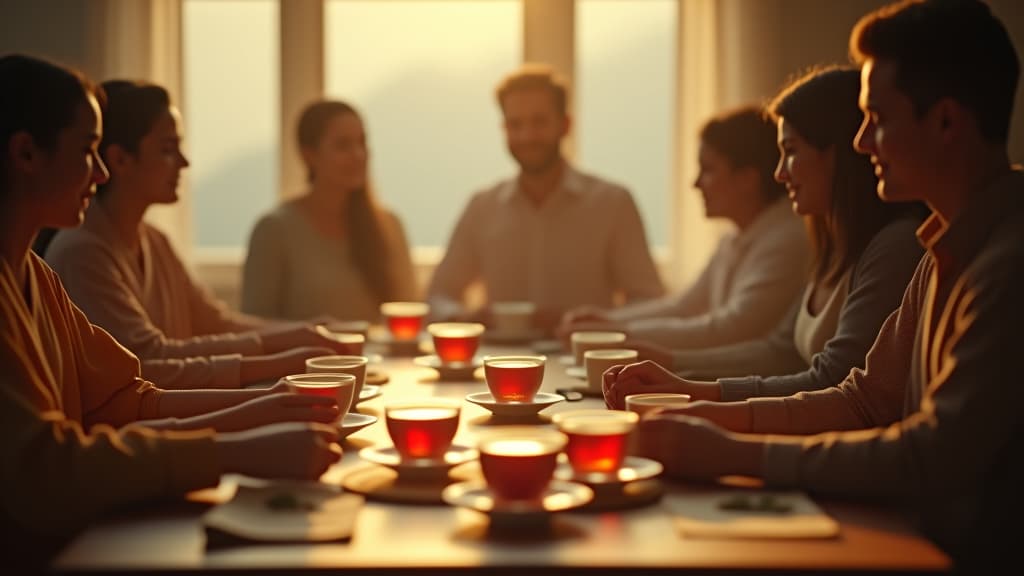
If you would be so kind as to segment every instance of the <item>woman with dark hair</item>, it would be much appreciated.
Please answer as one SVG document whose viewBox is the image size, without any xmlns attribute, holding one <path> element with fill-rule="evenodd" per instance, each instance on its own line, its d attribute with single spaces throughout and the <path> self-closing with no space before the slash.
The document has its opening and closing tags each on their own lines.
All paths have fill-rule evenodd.
<svg viewBox="0 0 1024 576">
<path fill-rule="evenodd" d="M 0 56 L 0 164 L 0 509 L 0 528 L 8 550 L 18 550 L 5 559 L 19 573 L 42 569 L 65 537 L 105 512 L 138 501 L 181 496 L 188 491 L 216 485 L 222 473 L 315 479 L 339 458 L 336 429 L 303 421 L 332 421 L 339 412 L 330 399 L 260 391 L 165 391 L 140 378 L 138 360 L 105 331 L 91 324 L 65 293 L 56 274 L 30 248 L 40 229 L 79 226 L 98 185 L 109 178 L 98 151 L 102 130 L 100 106 L 91 85 L 76 73 L 42 60 L 20 55 Z"/>
<path fill-rule="evenodd" d="M 785 198 L 785 188 L 773 180 L 773 173 L 777 160 L 775 126 L 760 107 L 744 107 L 723 114 L 707 122 L 700 134 L 699 173 L 694 185 L 702 193 L 707 218 L 723 218 L 734 224 L 737 230 L 723 237 L 706 267 L 693 285 L 681 294 L 610 310 L 578 309 L 567 314 L 560 329 L 562 336 L 577 330 L 604 329 L 623 330 L 631 338 L 675 348 L 689 348 L 725 345 L 767 335 L 784 315 L 801 290 L 810 261 L 809 248 L 800 219 L 793 215 Z"/>
<path fill-rule="evenodd" d="M 81 227 L 59 231 L 43 252 L 46 262 L 58 273 L 72 299 L 94 323 L 102 327 L 143 361 L 143 376 L 166 388 L 237 388 L 245 384 L 303 372 L 305 358 L 349 350 L 317 332 L 309 325 L 268 323 L 262 319 L 233 312 L 194 280 L 164 234 L 143 220 L 149 206 L 176 202 L 180 171 L 190 164 L 181 151 L 181 119 L 166 90 L 156 85 L 118 80 L 102 84 L 107 100 L 100 152 L 110 171 L 110 179 L 102 186 Z"/>
<path fill-rule="evenodd" d="M 368 150 L 364 125 L 357 111 L 347 103 L 331 100 L 312 102 L 302 113 L 297 130 L 298 143 L 308 175 L 308 191 L 298 198 L 286 202 L 259 220 L 251 234 L 243 276 L 242 311 L 265 317 L 299 319 L 324 314 L 337 318 L 373 321 L 378 318 L 379 304 L 386 301 L 418 299 L 409 250 L 402 225 L 396 215 L 382 207 L 373 194 L 368 175 Z"/>
<path fill-rule="evenodd" d="M 857 104 L 860 83 L 859 71 L 841 66 L 812 70 L 788 86 L 772 102 L 768 111 L 778 126 L 779 159 L 775 177 L 788 188 L 794 211 L 804 216 L 814 250 L 813 267 L 802 296 L 770 336 L 724 347 L 690 350 L 659 351 L 640 345 L 648 357 L 665 356 L 660 362 L 634 367 L 613 381 L 605 393 L 610 406 L 622 407 L 625 395 L 645 391 L 669 391 L 690 394 L 693 400 L 733 401 L 762 396 L 782 396 L 830 387 L 841 381 L 854 368 L 860 368 L 884 321 L 898 306 L 923 252 L 915 234 L 926 213 L 921 203 L 884 203 L 875 192 L 877 181 L 869 158 L 856 152 L 851 144 L 863 118 Z M 680 379 L 656 364 L 689 374 L 720 378 L 715 381 Z"/>
</svg>

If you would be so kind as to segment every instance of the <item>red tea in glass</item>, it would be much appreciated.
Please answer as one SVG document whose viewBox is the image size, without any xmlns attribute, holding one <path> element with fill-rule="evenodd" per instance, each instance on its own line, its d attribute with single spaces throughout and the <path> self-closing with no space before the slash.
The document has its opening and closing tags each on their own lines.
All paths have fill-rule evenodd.
<svg viewBox="0 0 1024 576">
<path fill-rule="evenodd" d="M 545 362 L 545 356 L 486 356 L 484 360 L 485 379 L 491 394 L 497 402 L 532 402 L 543 381 Z"/>
<path fill-rule="evenodd" d="M 557 465 L 557 457 L 566 443 L 566 436 L 551 429 L 538 429 L 524 426 L 494 428 L 484 435 L 478 445 L 481 470 L 489 486 L 499 498 L 507 500 L 531 500 L 540 497 L 548 486 Z"/>
<path fill-rule="evenodd" d="M 396 340 L 415 340 L 418 336 L 422 329 L 425 316 L 429 313 L 429 305 L 421 302 L 388 302 L 381 304 L 380 310 L 385 320 L 392 337 Z"/>
<path fill-rule="evenodd" d="M 387 429 L 397 451 L 403 458 L 414 459 L 437 459 L 443 457 L 451 446 L 459 425 L 460 408 L 458 404 L 437 402 L 426 402 L 393 404 L 385 407 L 385 416 Z"/>
<path fill-rule="evenodd" d="M 613 473 L 620 468 L 627 452 L 629 436 L 639 419 L 637 413 L 617 410 L 579 410 L 556 414 L 553 418 L 553 422 L 568 438 L 566 453 L 573 469 L 577 474 L 600 473 Z"/>
<path fill-rule="evenodd" d="M 356 383 L 356 377 L 350 374 L 340 373 L 324 373 L 322 374 L 301 374 L 287 375 L 285 379 L 290 389 L 295 393 L 334 398 L 337 402 L 341 417 L 350 410 L 354 398 Z"/>
<path fill-rule="evenodd" d="M 479 346 L 480 338 L 485 328 L 483 324 L 475 323 L 432 323 L 426 329 L 431 334 L 436 354 L 445 363 L 468 362 L 472 360 Z"/>
</svg>

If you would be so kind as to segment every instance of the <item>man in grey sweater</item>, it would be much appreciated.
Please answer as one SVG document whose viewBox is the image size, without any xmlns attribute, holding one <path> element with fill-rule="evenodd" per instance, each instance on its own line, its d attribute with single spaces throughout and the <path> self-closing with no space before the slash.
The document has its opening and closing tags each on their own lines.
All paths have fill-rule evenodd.
<svg viewBox="0 0 1024 576">
<path fill-rule="evenodd" d="M 926 253 L 907 289 L 900 307 L 886 320 L 862 370 L 854 369 L 838 387 L 794 396 L 715 405 L 698 402 L 687 410 L 657 413 L 641 422 L 641 452 L 663 462 L 669 476 L 705 479 L 734 474 L 762 477 L 769 486 L 791 486 L 826 495 L 891 499 L 910 505 L 923 531 L 951 556 L 959 569 L 971 570 L 1013 550 L 992 543 L 1009 540 L 1009 532 L 997 528 L 998 518 L 1019 520 L 1020 499 L 1005 488 L 1019 485 L 1021 466 L 1012 464 L 1012 446 L 1019 446 L 1019 412 L 1024 396 L 1014 358 L 1019 355 L 1016 332 L 1024 321 L 1024 173 L 1010 165 L 1006 146 L 1020 63 L 1005 28 L 978 0 L 924 0 L 887 7 L 865 16 L 852 32 L 851 52 L 862 67 L 861 106 L 866 117 L 854 145 L 871 156 L 880 180 L 878 192 L 885 201 L 924 200 L 934 213 L 917 232 Z M 606 374 L 606 388 L 628 375 L 633 366 Z M 786 437 L 734 432 L 782 433 Z M 1001 487 L 1009 501 L 990 490 Z"/>
</svg>

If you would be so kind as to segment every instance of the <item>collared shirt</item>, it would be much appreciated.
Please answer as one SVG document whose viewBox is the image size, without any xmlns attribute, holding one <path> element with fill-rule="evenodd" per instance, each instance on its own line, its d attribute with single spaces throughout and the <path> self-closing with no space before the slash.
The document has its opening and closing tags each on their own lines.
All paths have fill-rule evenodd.
<svg viewBox="0 0 1024 576">
<path fill-rule="evenodd" d="M 659 297 L 664 291 L 648 247 L 641 218 L 630 192 L 622 187 L 566 166 L 562 184 L 539 207 L 521 191 L 518 179 L 509 180 L 474 195 L 461 216 L 450 239 L 445 257 L 435 270 L 428 293 L 435 312 L 443 316 L 459 310 L 466 290 L 475 282 L 482 281 L 488 302 L 528 300 L 545 310 L 565 310 L 582 305 L 610 307 L 618 291 L 629 301 Z"/>
<path fill-rule="evenodd" d="M 988 476 L 1017 425 L 1024 389 L 1020 384 L 1018 331 L 1024 323 L 1024 173 L 1014 170 L 972 199 L 973 205 L 947 226 L 935 215 L 919 228 L 919 237 L 927 252 L 909 285 L 900 308 L 886 320 L 862 370 L 855 369 L 839 387 L 777 399 L 759 399 L 749 402 L 757 432 L 784 433 L 817 433 L 826 430 L 851 430 L 821 433 L 797 443 L 782 440 L 769 443 L 764 454 L 765 480 L 833 494 L 897 496 L 915 504 L 925 531 L 946 549 L 954 553 L 969 540 Z"/>
<path fill-rule="evenodd" d="M 802 220 L 793 213 L 788 199 L 781 198 L 765 208 L 745 230 L 724 236 L 705 269 L 691 287 L 679 295 L 616 309 L 609 314 L 610 319 L 624 323 L 631 337 L 654 342 L 675 349 L 689 349 L 728 345 L 767 335 L 785 316 L 805 285 L 809 268 L 811 252 Z"/>
<path fill-rule="evenodd" d="M 83 226 L 62 230 L 55 236 L 46 253 L 45 260 L 61 278 L 67 292 L 92 322 L 102 327 L 143 361 L 143 375 L 165 388 L 235 388 L 239 386 L 241 355 L 262 353 L 262 341 L 252 330 L 260 326 L 256 320 L 234 313 L 194 281 L 164 235 L 147 223 L 140 224 L 141 258 L 137 258 L 117 232 L 100 203 L 96 202 L 88 209 Z"/>
</svg>

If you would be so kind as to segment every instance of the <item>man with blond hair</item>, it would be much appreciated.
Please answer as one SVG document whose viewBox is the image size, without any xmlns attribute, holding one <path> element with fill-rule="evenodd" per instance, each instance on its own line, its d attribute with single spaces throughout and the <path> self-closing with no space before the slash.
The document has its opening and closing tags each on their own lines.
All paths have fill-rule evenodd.
<svg viewBox="0 0 1024 576">
<path fill-rule="evenodd" d="M 565 310 L 582 305 L 608 307 L 617 302 L 641 300 L 661 296 L 664 291 L 648 247 L 643 223 L 631 193 L 625 187 L 577 170 L 564 158 L 560 146 L 572 126 L 568 110 L 569 95 L 565 83 L 546 66 L 530 64 L 509 75 L 497 86 L 496 97 L 503 114 L 507 148 L 520 168 L 519 175 L 473 194 L 450 238 L 445 257 L 435 271 L 427 293 L 436 319 L 486 318 L 489 303 L 507 301 L 529 301 L 536 305 L 535 325 L 549 329 Z M 464 302 L 467 290 L 476 283 L 483 283 L 486 304 L 482 310 L 468 310 Z"/>
</svg>

